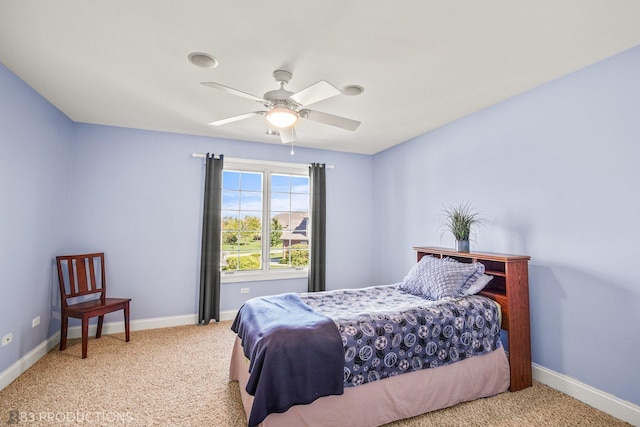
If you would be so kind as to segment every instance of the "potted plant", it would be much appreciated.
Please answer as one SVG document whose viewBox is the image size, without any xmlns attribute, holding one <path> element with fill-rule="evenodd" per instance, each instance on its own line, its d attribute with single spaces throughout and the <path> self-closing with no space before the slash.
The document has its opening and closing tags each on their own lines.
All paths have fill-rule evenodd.
<svg viewBox="0 0 640 427">
<path fill-rule="evenodd" d="M 446 216 L 444 227 L 453 234 L 456 240 L 456 250 L 460 252 L 470 252 L 469 240 L 470 234 L 473 226 L 476 226 L 481 224 L 483 220 L 478 217 L 479 213 L 473 210 L 469 202 L 466 202 L 455 205 L 446 205 L 443 210 Z"/>
</svg>

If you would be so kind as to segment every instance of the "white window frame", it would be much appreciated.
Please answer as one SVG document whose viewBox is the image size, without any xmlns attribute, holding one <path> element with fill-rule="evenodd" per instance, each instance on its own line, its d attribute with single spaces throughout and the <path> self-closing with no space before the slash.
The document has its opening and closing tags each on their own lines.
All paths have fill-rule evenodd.
<svg viewBox="0 0 640 427">
<path fill-rule="evenodd" d="M 271 174 L 289 174 L 309 177 L 309 164 L 303 164 L 245 159 L 225 157 L 223 170 L 228 170 L 252 172 L 263 172 L 263 187 L 262 236 L 269 236 L 270 221 L 265 219 L 270 219 L 271 201 Z M 304 278 L 308 278 L 308 267 L 302 267 L 283 270 L 268 270 L 263 267 L 261 270 L 245 271 L 221 271 L 221 283 L 227 283 L 248 282 L 259 281 Z M 268 260 L 270 247 L 262 244 L 262 260 Z M 309 215 L 312 215 L 310 204 L 309 209 Z"/>
</svg>

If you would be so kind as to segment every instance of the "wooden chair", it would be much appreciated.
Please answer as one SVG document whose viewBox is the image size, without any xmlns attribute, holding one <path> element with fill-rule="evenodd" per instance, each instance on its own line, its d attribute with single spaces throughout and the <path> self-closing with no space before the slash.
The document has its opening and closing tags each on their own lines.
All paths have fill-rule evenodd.
<svg viewBox="0 0 640 427">
<path fill-rule="evenodd" d="M 108 313 L 124 309 L 126 343 L 130 341 L 129 308 L 131 299 L 113 298 L 106 298 L 106 283 L 104 253 L 93 253 L 89 254 L 58 256 L 56 260 L 58 272 L 61 301 L 61 330 L 60 351 L 66 350 L 67 340 L 68 317 L 82 319 L 82 358 L 87 358 L 88 331 L 89 319 L 98 316 L 96 339 L 101 337 L 104 315 Z M 90 298 L 98 294 L 99 298 Z"/>
</svg>

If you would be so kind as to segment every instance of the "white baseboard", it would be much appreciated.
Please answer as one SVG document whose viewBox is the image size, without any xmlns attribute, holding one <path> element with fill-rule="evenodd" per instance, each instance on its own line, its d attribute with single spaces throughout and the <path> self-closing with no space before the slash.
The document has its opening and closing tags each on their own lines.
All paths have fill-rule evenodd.
<svg viewBox="0 0 640 427">
<path fill-rule="evenodd" d="M 563 375 L 534 363 L 532 363 L 532 370 L 533 378 L 539 382 L 547 385 L 589 405 L 637 427 L 640 427 L 640 407 L 578 381 L 570 377 Z"/>
<path fill-rule="evenodd" d="M 198 324 L 198 314 L 187 314 L 176 316 L 166 317 L 135 320 L 130 322 L 130 330 L 134 331 L 163 328 L 178 326 Z M 103 328 L 103 334 L 107 334 L 124 333 L 124 321 L 104 323 Z M 220 311 L 220 321 L 230 320 L 234 320 L 238 310 Z M 81 338 L 81 326 L 75 326 L 68 329 L 68 338 Z M 95 335 L 97 325 L 94 324 L 89 326 L 89 335 Z"/>
<path fill-rule="evenodd" d="M 192 325 L 197 323 L 197 314 L 187 314 L 184 315 L 156 318 L 133 320 L 130 323 L 130 330 L 135 331 L 170 327 L 188 325 Z M 104 323 L 102 333 L 106 335 L 124 332 L 124 321 Z M 81 326 L 68 327 L 68 338 L 72 339 L 81 337 Z M 89 326 L 89 336 L 95 335 L 97 325 L 94 323 Z"/>
<path fill-rule="evenodd" d="M 198 324 L 198 314 L 188 314 L 186 315 L 135 320 L 130 322 L 130 330 L 134 331 L 163 328 L 169 327 Z M 104 323 L 103 328 L 103 334 L 112 334 L 124 332 L 124 321 Z M 234 320 L 238 310 L 220 311 L 220 321 L 230 320 Z M 68 338 L 81 338 L 81 326 L 75 326 L 68 329 Z M 94 324 L 89 326 L 89 335 L 95 335 L 97 325 Z"/>
<path fill-rule="evenodd" d="M 238 312 L 238 310 L 227 310 L 229 311 L 224 311 L 220 312 L 220 320 L 223 321 L 230 320 L 234 320 Z"/>
<path fill-rule="evenodd" d="M 27 354 L 0 373 L 0 390 L 3 389 L 17 378 L 47 353 L 52 349 L 58 345 L 60 338 L 60 333 L 56 331 L 56 333 L 41 343 Z"/>
</svg>

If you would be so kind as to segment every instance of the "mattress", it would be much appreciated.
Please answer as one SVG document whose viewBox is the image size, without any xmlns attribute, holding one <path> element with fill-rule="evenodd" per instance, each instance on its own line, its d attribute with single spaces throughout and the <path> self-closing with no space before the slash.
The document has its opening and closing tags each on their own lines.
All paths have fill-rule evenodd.
<svg viewBox="0 0 640 427">
<path fill-rule="evenodd" d="M 471 358 L 449 365 L 407 373 L 383 380 L 345 389 L 343 395 L 322 397 L 309 404 L 292 406 L 287 412 L 270 414 L 259 426 L 266 427 L 315 426 L 322 427 L 348 426 L 353 427 L 368 427 L 377 426 L 397 420 L 407 418 L 475 399 L 492 396 L 507 390 L 510 382 L 508 360 L 502 346 L 491 353 Z M 248 368 L 249 362 L 244 355 L 240 339 L 236 338 L 233 349 L 230 366 L 230 380 L 237 381 L 245 413 L 249 420 L 253 399 L 245 390 L 249 375 Z"/>
</svg>

